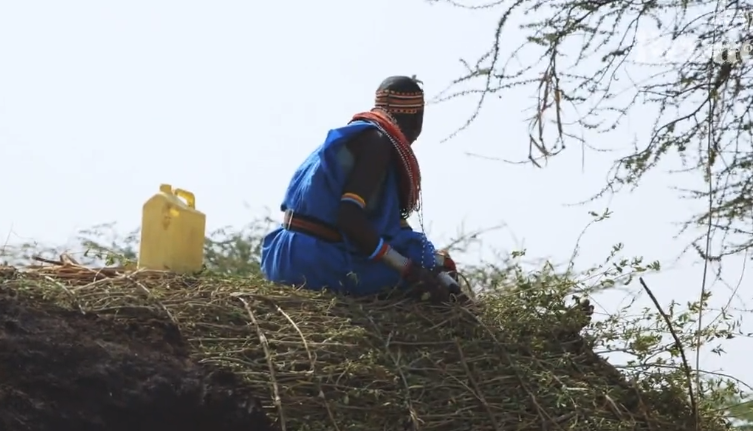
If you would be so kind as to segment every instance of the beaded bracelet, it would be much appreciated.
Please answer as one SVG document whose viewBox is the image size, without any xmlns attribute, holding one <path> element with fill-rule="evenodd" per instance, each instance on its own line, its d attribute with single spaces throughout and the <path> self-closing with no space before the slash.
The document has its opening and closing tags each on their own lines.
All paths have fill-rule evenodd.
<svg viewBox="0 0 753 431">
<path fill-rule="evenodd" d="M 383 238 L 380 238 L 379 242 L 376 247 L 372 254 L 368 258 L 368 260 L 380 260 L 390 249 L 390 245 L 385 242 Z"/>
<path fill-rule="evenodd" d="M 362 209 L 366 208 L 366 203 L 364 199 L 360 196 L 354 193 L 353 193 L 347 192 L 349 193 L 344 193 L 341 197 L 341 201 L 346 202 L 350 202 L 358 206 Z"/>
</svg>

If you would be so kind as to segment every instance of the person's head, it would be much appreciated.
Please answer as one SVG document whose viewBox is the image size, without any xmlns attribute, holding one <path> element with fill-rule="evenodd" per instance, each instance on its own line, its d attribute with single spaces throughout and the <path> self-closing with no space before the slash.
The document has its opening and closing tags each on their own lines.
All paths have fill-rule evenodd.
<svg viewBox="0 0 753 431">
<path fill-rule="evenodd" d="M 378 88 L 376 92 L 375 108 L 381 109 L 389 113 L 397 122 L 399 127 L 409 142 L 413 143 L 421 134 L 423 122 L 424 102 L 424 92 L 416 79 L 405 76 L 393 76 L 384 80 Z"/>
</svg>

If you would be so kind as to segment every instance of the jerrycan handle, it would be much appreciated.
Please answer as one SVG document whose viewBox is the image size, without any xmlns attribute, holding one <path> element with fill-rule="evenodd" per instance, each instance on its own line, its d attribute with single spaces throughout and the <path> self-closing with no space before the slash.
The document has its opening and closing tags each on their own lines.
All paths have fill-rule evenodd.
<svg viewBox="0 0 753 431">
<path fill-rule="evenodd" d="M 185 199 L 188 207 L 195 210 L 195 195 L 191 192 L 181 189 L 173 189 L 171 185 L 167 184 L 161 184 L 160 187 L 160 191 L 164 193 L 169 193 L 181 198 Z"/>
<path fill-rule="evenodd" d="M 191 192 L 181 189 L 175 189 L 174 192 L 175 195 L 186 200 L 188 207 L 192 209 L 195 209 L 195 195 Z"/>
</svg>

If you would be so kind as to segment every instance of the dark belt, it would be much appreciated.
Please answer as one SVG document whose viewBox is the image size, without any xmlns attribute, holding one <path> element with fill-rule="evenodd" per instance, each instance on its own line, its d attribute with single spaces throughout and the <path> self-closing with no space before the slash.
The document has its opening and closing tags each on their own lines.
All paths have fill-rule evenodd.
<svg viewBox="0 0 753 431">
<path fill-rule="evenodd" d="M 295 213 L 291 210 L 286 210 L 284 213 L 283 228 L 295 232 L 303 233 L 328 242 L 341 242 L 343 238 L 339 231 L 333 226 L 327 223 L 312 217 Z"/>
</svg>

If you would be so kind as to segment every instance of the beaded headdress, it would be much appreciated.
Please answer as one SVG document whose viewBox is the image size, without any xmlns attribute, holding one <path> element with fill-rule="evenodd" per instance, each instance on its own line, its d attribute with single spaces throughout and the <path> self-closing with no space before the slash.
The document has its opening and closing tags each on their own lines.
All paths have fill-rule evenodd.
<svg viewBox="0 0 753 431">
<path fill-rule="evenodd" d="M 389 113 L 400 114 L 416 114 L 424 109 L 424 95 L 422 91 L 418 92 L 403 92 L 387 89 L 377 90 L 375 102 L 375 107 L 383 109 Z"/>
</svg>

